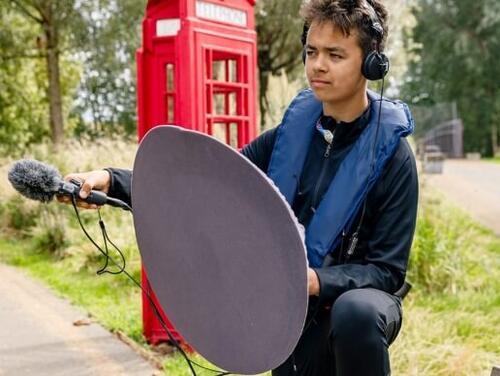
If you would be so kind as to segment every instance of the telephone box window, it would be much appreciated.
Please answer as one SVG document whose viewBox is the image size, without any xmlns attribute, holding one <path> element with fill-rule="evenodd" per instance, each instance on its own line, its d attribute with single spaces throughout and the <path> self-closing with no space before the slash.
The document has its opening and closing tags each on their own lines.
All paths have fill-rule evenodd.
<svg viewBox="0 0 500 376">
<path fill-rule="evenodd" d="M 176 98 L 175 85 L 175 68 L 173 63 L 167 62 L 164 66 L 164 70 L 165 78 L 164 76 L 165 88 L 165 121 L 170 124 L 174 123 L 176 121 L 175 116 L 175 102 Z"/>
<path fill-rule="evenodd" d="M 248 74 L 241 70 L 248 68 L 248 56 L 234 52 L 220 51 L 213 49 L 206 49 L 204 54 L 205 58 L 206 116 L 207 131 L 215 137 L 236 148 L 240 148 L 244 145 L 249 125 L 248 100 L 249 82 Z"/>
<path fill-rule="evenodd" d="M 212 64 L 212 78 L 214 81 L 225 82 L 238 82 L 237 67 L 237 61 L 234 59 L 227 60 L 214 60 Z"/>
</svg>

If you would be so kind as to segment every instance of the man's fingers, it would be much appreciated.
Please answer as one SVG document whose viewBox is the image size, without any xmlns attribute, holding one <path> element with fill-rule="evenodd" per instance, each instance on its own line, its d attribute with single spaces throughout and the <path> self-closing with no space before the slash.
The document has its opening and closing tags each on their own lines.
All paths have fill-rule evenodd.
<svg viewBox="0 0 500 376">
<path fill-rule="evenodd" d="M 60 195 L 56 195 L 56 198 L 58 202 L 63 203 L 69 203 L 71 202 L 71 198 L 67 196 Z"/>
<path fill-rule="evenodd" d="M 89 204 L 83 201 L 89 196 L 92 190 L 101 190 L 103 186 L 103 180 L 104 180 L 102 171 L 89 171 L 91 172 L 77 173 L 72 173 L 65 176 L 64 181 L 77 180 L 81 183 L 80 186 L 79 196 L 77 202 L 78 207 L 89 209 L 98 209 L 100 206 L 93 204 Z M 58 201 L 65 203 L 71 202 L 71 199 L 67 197 L 60 199 L 58 196 Z M 107 178 L 109 173 L 105 172 Z"/>
<path fill-rule="evenodd" d="M 95 177 L 92 176 L 92 174 L 84 173 L 80 174 L 69 174 L 63 178 L 66 182 L 72 179 L 80 181 L 82 183 L 79 195 L 81 199 L 83 199 L 87 198 L 91 191 L 95 186 L 97 182 L 95 181 Z"/>
<path fill-rule="evenodd" d="M 65 181 L 69 181 L 73 179 L 75 180 L 84 181 L 85 179 L 85 174 L 81 174 L 73 173 L 65 176 L 64 179 Z"/>
<path fill-rule="evenodd" d="M 79 194 L 80 198 L 84 199 L 87 198 L 95 184 L 90 177 L 88 179 L 84 181 L 81 187 L 80 192 Z"/>
<path fill-rule="evenodd" d="M 97 209 L 100 207 L 97 205 L 88 203 L 79 199 L 77 199 L 76 203 L 77 207 L 84 209 Z M 71 197 L 67 196 L 63 196 L 57 195 L 59 196 L 56 196 L 57 201 L 61 203 L 69 204 L 73 203 Z"/>
<path fill-rule="evenodd" d="M 77 205 L 79 208 L 88 209 L 98 209 L 98 206 L 94 204 L 89 204 L 85 202 L 81 201 L 77 201 Z"/>
<path fill-rule="evenodd" d="M 73 173 L 65 176 L 64 181 L 77 180 L 81 182 L 81 187 L 79 195 L 76 202 L 77 207 L 84 209 L 97 209 L 100 207 L 94 204 L 90 204 L 82 200 L 84 200 L 89 195 L 91 191 L 96 185 L 98 183 L 97 178 L 94 174 L 94 176 L 90 173 Z M 71 204 L 72 200 L 69 196 L 56 195 L 56 200 L 62 203 Z"/>
</svg>

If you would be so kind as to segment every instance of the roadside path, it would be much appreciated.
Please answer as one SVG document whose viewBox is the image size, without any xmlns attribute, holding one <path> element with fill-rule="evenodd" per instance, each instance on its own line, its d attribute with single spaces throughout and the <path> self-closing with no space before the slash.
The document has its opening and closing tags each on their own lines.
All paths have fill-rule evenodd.
<svg viewBox="0 0 500 376">
<path fill-rule="evenodd" d="M 70 375 L 75 376 L 102 375 L 144 376 L 161 374 L 128 346 L 95 322 L 82 326 L 72 325 L 75 321 L 87 318 L 86 314 L 62 299 L 55 296 L 53 292 L 37 283 L 15 268 L 0 263 L 0 273 L 2 280 L 0 287 L 0 376 L 29 376 L 33 375 L 48 376 Z"/>
<path fill-rule="evenodd" d="M 445 194 L 447 198 L 466 211 L 475 219 L 492 230 L 498 236 L 500 236 L 500 164 L 478 161 L 456 160 L 446 160 L 444 166 L 443 174 L 429 175 L 424 175 L 425 181 Z"/>
</svg>

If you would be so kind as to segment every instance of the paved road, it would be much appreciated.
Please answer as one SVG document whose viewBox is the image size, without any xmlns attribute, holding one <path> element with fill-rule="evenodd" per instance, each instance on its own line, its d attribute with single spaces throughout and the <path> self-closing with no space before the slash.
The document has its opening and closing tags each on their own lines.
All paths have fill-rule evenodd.
<svg viewBox="0 0 500 376">
<path fill-rule="evenodd" d="M 446 196 L 456 204 L 471 214 L 471 216 L 487 227 L 493 230 L 496 235 L 500 237 L 500 164 L 478 161 L 456 160 L 445 160 L 443 175 L 425 175 L 424 179 L 431 185 L 443 192 Z"/>
<path fill-rule="evenodd" d="M 97 324 L 93 323 L 86 326 L 73 326 L 76 320 L 87 318 L 84 313 L 60 298 L 55 297 L 53 293 L 27 277 L 18 270 L 0 263 L 0 274 L 2 278 L 0 285 L 0 376 L 12 375 L 19 376 L 46 376 L 70 375 L 74 376 L 103 375 L 146 376 L 160 373 L 155 369 L 128 346 Z"/>
</svg>

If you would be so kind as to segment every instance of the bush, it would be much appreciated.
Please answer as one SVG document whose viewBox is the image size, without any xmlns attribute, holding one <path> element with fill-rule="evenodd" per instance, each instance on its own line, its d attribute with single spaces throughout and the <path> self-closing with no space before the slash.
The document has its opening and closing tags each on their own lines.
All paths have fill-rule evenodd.
<svg viewBox="0 0 500 376">
<path fill-rule="evenodd" d="M 32 234 L 34 245 L 37 250 L 52 253 L 61 258 L 65 256 L 64 249 L 70 244 L 67 238 L 68 234 L 68 230 L 67 209 L 58 205 L 43 205 L 41 208 L 41 214 L 37 221 L 37 226 L 33 229 Z"/>
<path fill-rule="evenodd" d="M 0 204 L 1 226 L 3 232 L 6 232 L 12 236 L 17 236 L 24 237 L 30 234 L 30 230 L 35 226 L 39 215 L 39 205 L 28 202 L 19 195 L 15 195 L 6 200 L 4 203 Z"/>
<path fill-rule="evenodd" d="M 489 231 L 479 226 L 467 214 L 447 203 L 445 198 L 424 184 L 421 196 L 416 234 L 412 251 L 408 273 L 408 278 L 415 286 L 404 302 L 403 328 L 399 337 L 390 349 L 393 373 L 397 375 L 451 375 L 462 376 L 488 374 L 500 355 L 498 340 L 500 336 L 498 309 L 500 298 L 500 240 Z"/>
<path fill-rule="evenodd" d="M 102 259 L 84 235 L 81 230 L 72 207 L 54 203 L 42 204 L 24 198 L 14 191 L 7 179 L 7 173 L 13 161 L 8 158 L 3 158 L 0 162 L 0 208 L 2 232 L 10 236 L 31 236 L 37 250 L 53 253 L 59 258 L 71 257 L 74 270 L 79 270 L 83 268 L 97 268 L 102 264 Z M 67 140 L 55 153 L 50 144 L 41 144 L 32 146 L 21 158 L 36 159 L 55 166 L 63 176 L 71 172 L 82 172 L 110 166 L 116 167 L 131 168 L 137 146 L 135 142 L 110 139 L 101 139 L 92 141 Z M 117 245 L 135 249 L 135 241 L 131 216 L 120 210 L 105 207 L 102 211 L 111 238 L 117 241 Z M 101 238 L 96 211 L 80 210 L 81 218 L 84 225 L 93 237 L 100 242 Z M 136 250 L 134 258 L 138 260 L 138 254 Z"/>
<path fill-rule="evenodd" d="M 437 293 L 448 292 L 455 293 L 459 290 L 470 289 L 477 289 L 486 283 L 486 277 L 491 267 L 490 259 L 484 254 L 478 254 L 477 248 L 481 246 L 487 247 L 481 239 L 484 239 L 488 232 L 472 221 L 464 212 L 447 204 L 439 194 L 431 191 L 428 187 L 423 190 L 420 202 L 416 234 L 414 239 L 408 271 L 408 277 L 418 290 L 428 293 Z"/>
</svg>

